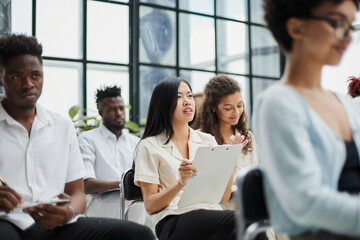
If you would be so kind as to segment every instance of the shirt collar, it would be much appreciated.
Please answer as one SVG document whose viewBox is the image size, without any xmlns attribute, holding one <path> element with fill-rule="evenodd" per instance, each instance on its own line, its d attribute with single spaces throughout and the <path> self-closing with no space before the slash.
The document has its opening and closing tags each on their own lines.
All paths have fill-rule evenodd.
<svg viewBox="0 0 360 240">
<path fill-rule="evenodd" d="M 48 111 L 40 105 L 38 104 L 36 104 L 36 115 L 35 117 L 44 125 L 52 125 L 56 119 L 54 115 L 50 112 Z"/>
<path fill-rule="evenodd" d="M 35 118 L 43 125 L 50 125 L 54 122 L 55 118 L 44 108 L 38 104 L 36 104 L 36 114 Z M 9 115 L 3 107 L 0 101 L 0 121 L 7 121 L 9 125 L 10 124 L 19 124 L 18 122 Z"/>
<path fill-rule="evenodd" d="M 162 133 L 156 136 L 156 138 L 158 142 L 159 146 L 166 148 L 167 147 L 172 147 L 173 145 L 174 144 L 170 141 L 166 144 L 165 144 L 168 138 L 166 135 L 165 131 L 162 132 Z M 189 142 L 200 143 L 202 142 L 200 137 L 196 131 L 189 127 L 190 132 L 189 141 Z"/>
<path fill-rule="evenodd" d="M 100 131 L 104 138 L 115 138 L 116 140 L 116 135 L 112 132 L 102 123 L 101 123 L 99 127 Z M 122 133 L 119 139 L 124 135 L 124 131 L 122 129 Z"/>
</svg>

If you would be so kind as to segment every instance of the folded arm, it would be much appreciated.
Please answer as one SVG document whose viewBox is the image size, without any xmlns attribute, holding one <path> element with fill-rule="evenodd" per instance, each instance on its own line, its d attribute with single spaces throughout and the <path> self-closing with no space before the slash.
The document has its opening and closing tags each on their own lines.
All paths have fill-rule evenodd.
<svg viewBox="0 0 360 240">
<path fill-rule="evenodd" d="M 85 193 L 88 194 L 95 194 L 100 192 L 104 192 L 110 190 L 119 188 L 120 181 L 108 181 L 100 180 L 92 178 L 88 178 L 84 180 Z"/>
</svg>

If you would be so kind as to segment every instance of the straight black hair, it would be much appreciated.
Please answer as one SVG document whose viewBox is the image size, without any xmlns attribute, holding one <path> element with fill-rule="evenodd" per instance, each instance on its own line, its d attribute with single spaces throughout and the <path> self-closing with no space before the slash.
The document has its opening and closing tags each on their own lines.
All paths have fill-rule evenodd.
<svg viewBox="0 0 360 240">
<path fill-rule="evenodd" d="M 149 106 L 146 124 L 142 139 L 152 136 L 160 135 L 164 130 L 168 138 L 165 144 L 169 142 L 174 133 L 172 122 L 173 117 L 177 104 L 178 89 L 181 82 L 186 83 L 192 92 L 190 84 L 186 80 L 179 77 L 170 77 L 160 81 L 156 86 L 153 91 Z"/>
</svg>

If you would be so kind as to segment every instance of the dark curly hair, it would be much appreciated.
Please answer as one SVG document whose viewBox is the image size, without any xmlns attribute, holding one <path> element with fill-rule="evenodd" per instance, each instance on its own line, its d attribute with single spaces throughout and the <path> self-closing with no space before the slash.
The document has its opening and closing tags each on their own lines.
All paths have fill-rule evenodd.
<svg viewBox="0 0 360 240">
<path fill-rule="evenodd" d="M 223 97 L 233 94 L 237 92 L 241 92 L 241 88 L 237 82 L 228 76 L 223 74 L 219 74 L 209 80 L 205 87 L 205 100 L 201 114 L 200 123 L 200 129 L 202 132 L 209 133 L 215 137 L 218 144 L 220 145 L 224 144 L 224 140 L 221 134 L 217 115 L 212 109 L 217 109 L 218 105 Z M 253 147 L 252 138 L 249 130 L 247 127 L 247 123 L 248 119 L 244 109 L 237 124 L 232 126 L 234 134 L 236 129 L 243 135 L 244 135 L 249 142 L 242 150 L 244 154 L 252 151 L 252 145 Z"/>
<path fill-rule="evenodd" d="M 338 5 L 346 0 L 263 0 L 264 17 L 268 28 L 284 52 L 290 52 L 292 48 L 292 39 L 288 33 L 286 27 L 287 20 L 292 17 L 305 19 L 311 16 L 313 10 L 324 2 L 328 1 Z M 359 10 L 359 0 L 352 0 Z"/>
<path fill-rule="evenodd" d="M 113 97 L 121 97 L 121 88 L 115 85 L 111 86 L 104 86 L 97 90 L 96 95 L 96 103 L 98 110 L 99 108 L 99 104 L 104 98 Z"/>
<path fill-rule="evenodd" d="M 357 78 L 353 76 L 351 77 L 349 77 L 348 82 L 350 82 L 348 86 L 348 95 L 352 96 L 353 98 L 356 97 L 360 96 L 360 77 L 358 78 Z"/>
<path fill-rule="evenodd" d="M 38 42 L 36 38 L 32 36 L 28 36 L 21 34 L 10 34 L 0 38 L 0 65 L 2 66 L 7 65 L 11 58 L 26 54 L 38 57 L 40 63 L 42 64 L 42 45 Z"/>
</svg>

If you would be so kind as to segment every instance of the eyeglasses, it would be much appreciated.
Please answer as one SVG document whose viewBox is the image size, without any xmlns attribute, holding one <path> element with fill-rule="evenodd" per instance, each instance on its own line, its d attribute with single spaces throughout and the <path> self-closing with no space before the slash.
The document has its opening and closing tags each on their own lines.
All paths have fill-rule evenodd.
<svg viewBox="0 0 360 240">
<path fill-rule="evenodd" d="M 350 24 L 346 17 L 341 14 L 337 14 L 335 15 L 341 17 L 339 18 L 322 17 L 309 15 L 307 18 L 315 20 L 319 20 L 328 22 L 334 29 L 335 31 L 335 36 L 340 40 L 342 40 L 346 38 L 350 32 L 360 31 L 360 24 L 354 25 Z"/>
</svg>

